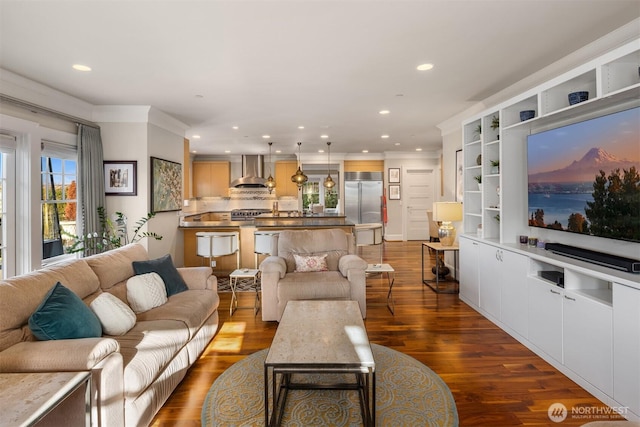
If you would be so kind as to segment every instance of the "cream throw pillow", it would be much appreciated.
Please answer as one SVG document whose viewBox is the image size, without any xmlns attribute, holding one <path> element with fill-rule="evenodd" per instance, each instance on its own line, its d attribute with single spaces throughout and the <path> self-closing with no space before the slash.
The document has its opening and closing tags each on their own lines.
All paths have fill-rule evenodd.
<svg viewBox="0 0 640 427">
<path fill-rule="evenodd" d="M 90 307 L 100 321 L 104 334 L 116 336 L 125 334 L 136 324 L 136 316 L 129 306 L 115 296 L 107 292 L 102 292 L 90 305 Z"/>
<path fill-rule="evenodd" d="M 319 255 L 312 255 L 306 256 L 294 254 L 294 258 L 296 265 L 295 272 L 309 272 L 328 271 L 327 258 L 327 254 Z"/>
<path fill-rule="evenodd" d="M 167 302 L 167 294 L 165 285 L 159 274 L 155 273 L 147 273 L 134 276 L 128 279 L 126 286 L 128 302 L 135 313 L 141 313 L 164 304 Z"/>
</svg>

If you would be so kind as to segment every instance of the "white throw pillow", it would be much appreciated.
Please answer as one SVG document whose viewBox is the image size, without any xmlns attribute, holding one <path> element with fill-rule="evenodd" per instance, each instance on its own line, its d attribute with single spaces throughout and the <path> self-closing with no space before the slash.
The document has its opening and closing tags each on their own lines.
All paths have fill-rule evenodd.
<svg viewBox="0 0 640 427">
<path fill-rule="evenodd" d="M 122 335 L 129 331 L 136 323 L 136 316 L 129 306 L 115 296 L 107 292 L 102 292 L 90 305 L 91 309 L 99 319 L 102 326 L 103 332 L 107 335 Z"/>
<path fill-rule="evenodd" d="M 156 273 L 147 273 L 134 276 L 128 279 L 126 286 L 127 290 L 127 298 L 130 305 L 135 313 L 139 313 L 147 311 L 155 307 L 165 304 L 167 300 L 167 294 L 164 282 L 160 276 Z"/>
</svg>

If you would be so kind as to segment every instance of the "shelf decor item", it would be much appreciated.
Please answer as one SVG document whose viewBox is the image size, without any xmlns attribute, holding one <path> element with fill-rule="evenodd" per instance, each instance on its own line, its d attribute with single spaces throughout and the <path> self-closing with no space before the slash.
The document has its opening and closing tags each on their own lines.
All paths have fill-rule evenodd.
<svg viewBox="0 0 640 427">
<path fill-rule="evenodd" d="M 573 92 L 568 95 L 569 104 L 572 105 L 586 101 L 589 99 L 589 92 L 587 91 L 579 91 L 577 92 Z"/>
<path fill-rule="evenodd" d="M 526 121 L 531 119 L 535 117 L 535 110 L 522 110 L 524 111 L 520 111 L 520 120 L 522 121 Z"/>
<path fill-rule="evenodd" d="M 456 234 L 455 228 L 452 224 L 453 221 L 462 221 L 462 204 L 458 202 L 433 202 L 433 220 L 441 223 L 438 233 L 439 240 L 442 246 L 452 246 L 455 240 Z"/>
<path fill-rule="evenodd" d="M 481 154 L 477 156 L 476 161 L 476 163 L 479 167 L 482 163 L 482 156 Z"/>
<path fill-rule="evenodd" d="M 483 188 L 481 187 L 482 181 L 482 175 L 477 175 L 473 178 L 477 181 L 478 185 L 478 189 L 480 190 Z"/>
<path fill-rule="evenodd" d="M 499 174 L 500 172 L 500 167 L 499 169 L 500 164 L 500 160 L 491 160 L 490 162 L 491 164 L 491 168 L 490 173 L 493 174 Z"/>
</svg>

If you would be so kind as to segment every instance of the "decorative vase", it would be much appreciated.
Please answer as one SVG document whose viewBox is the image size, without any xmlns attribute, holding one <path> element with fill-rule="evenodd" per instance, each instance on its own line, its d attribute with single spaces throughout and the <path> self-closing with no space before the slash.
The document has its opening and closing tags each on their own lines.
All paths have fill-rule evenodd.
<svg viewBox="0 0 640 427">
<path fill-rule="evenodd" d="M 482 163 L 482 156 L 481 154 L 477 156 L 476 161 L 476 163 L 479 167 Z"/>
</svg>

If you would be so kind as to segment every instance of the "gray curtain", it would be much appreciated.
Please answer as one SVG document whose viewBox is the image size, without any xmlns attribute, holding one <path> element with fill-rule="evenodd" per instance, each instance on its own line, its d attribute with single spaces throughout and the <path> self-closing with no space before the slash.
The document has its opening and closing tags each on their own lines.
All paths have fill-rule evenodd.
<svg viewBox="0 0 640 427">
<path fill-rule="evenodd" d="M 78 153 L 78 190 L 77 195 L 79 210 L 77 225 L 77 235 L 86 235 L 100 230 L 100 221 L 98 213 L 98 207 L 105 207 L 105 194 L 103 164 L 103 150 L 100 129 L 80 124 L 78 128 L 78 137 L 77 141 Z"/>
</svg>

